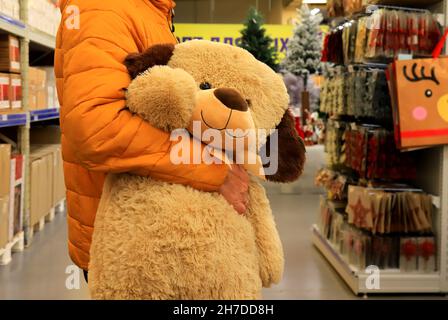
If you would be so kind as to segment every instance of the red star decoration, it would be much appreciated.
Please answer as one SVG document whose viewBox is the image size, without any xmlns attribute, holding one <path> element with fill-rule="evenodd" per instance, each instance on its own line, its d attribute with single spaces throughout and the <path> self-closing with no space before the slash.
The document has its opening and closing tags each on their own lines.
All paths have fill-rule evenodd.
<svg viewBox="0 0 448 320">
<path fill-rule="evenodd" d="M 417 246 L 413 241 L 409 240 L 402 244 L 402 250 L 405 256 L 408 261 L 416 255 L 417 250 Z"/>
<path fill-rule="evenodd" d="M 433 242 L 425 240 L 420 246 L 421 254 L 421 255 L 425 260 L 429 260 L 429 258 L 433 256 L 435 252 L 435 246 Z"/>
<path fill-rule="evenodd" d="M 362 227 L 366 226 L 366 218 L 367 214 L 371 211 L 363 206 L 360 198 L 358 198 L 358 202 L 354 205 L 350 205 L 350 206 L 354 213 L 354 224 L 357 226 Z"/>
</svg>

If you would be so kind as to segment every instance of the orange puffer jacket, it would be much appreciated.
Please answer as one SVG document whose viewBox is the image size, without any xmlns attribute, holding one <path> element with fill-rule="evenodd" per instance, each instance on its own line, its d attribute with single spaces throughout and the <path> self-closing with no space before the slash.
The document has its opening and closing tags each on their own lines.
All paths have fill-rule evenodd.
<svg viewBox="0 0 448 320">
<path fill-rule="evenodd" d="M 169 182 L 185 184 L 204 191 L 216 191 L 224 181 L 228 170 L 225 165 L 175 165 L 170 162 L 169 152 L 172 144 L 169 139 L 169 134 L 154 128 L 127 109 L 123 89 L 129 85 L 130 79 L 123 62 L 128 53 L 141 52 L 150 46 L 159 43 L 172 43 L 176 41 L 170 29 L 171 11 L 174 6 L 173 0 L 62 0 L 61 5 L 63 17 L 57 37 L 57 45 L 55 53 L 55 69 L 59 99 L 61 103 L 61 115 L 62 147 L 67 195 L 69 250 L 72 259 L 80 268 L 88 270 L 89 252 L 95 217 L 106 173 L 129 172 L 144 176 L 149 176 Z M 71 15 L 79 9 L 79 28 L 76 28 L 76 17 Z"/>
</svg>

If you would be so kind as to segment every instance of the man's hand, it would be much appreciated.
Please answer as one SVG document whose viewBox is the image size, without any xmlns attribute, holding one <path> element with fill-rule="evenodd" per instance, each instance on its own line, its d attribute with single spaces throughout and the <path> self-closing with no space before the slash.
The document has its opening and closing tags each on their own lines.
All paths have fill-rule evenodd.
<svg viewBox="0 0 448 320">
<path fill-rule="evenodd" d="M 239 165 L 232 165 L 232 166 L 223 185 L 220 187 L 219 192 L 234 208 L 238 213 L 242 215 L 246 212 L 249 199 L 248 191 L 249 185 L 249 176 L 244 168 Z"/>
</svg>

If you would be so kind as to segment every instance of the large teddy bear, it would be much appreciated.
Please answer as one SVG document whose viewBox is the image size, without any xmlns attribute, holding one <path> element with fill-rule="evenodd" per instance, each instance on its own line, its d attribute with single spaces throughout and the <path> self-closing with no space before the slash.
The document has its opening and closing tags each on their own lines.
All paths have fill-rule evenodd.
<svg viewBox="0 0 448 320">
<path fill-rule="evenodd" d="M 257 139 L 256 160 L 253 164 L 243 163 L 251 176 L 248 210 L 245 215 L 239 215 L 220 194 L 199 191 L 187 186 L 169 183 L 129 174 L 111 174 L 107 177 L 96 218 L 91 250 L 91 259 L 89 267 L 89 286 L 93 299 L 260 299 L 262 288 L 281 281 L 284 264 L 282 246 L 265 191 L 260 182 L 262 178 L 277 182 L 288 182 L 296 180 L 302 172 L 306 150 L 294 128 L 294 121 L 288 110 L 288 94 L 281 77 L 246 51 L 229 45 L 201 40 L 196 40 L 176 45 L 157 45 L 140 54 L 132 54 L 124 61 L 133 80 L 127 90 L 128 109 L 162 130 L 170 132 L 183 127 L 193 133 L 193 121 L 197 121 L 202 129 L 213 129 L 224 137 L 232 129 L 266 129 L 268 137 Z M 211 154 L 223 161 L 233 160 L 209 139 L 202 144 L 212 144 Z M 264 151 L 270 156 L 277 155 L 276 171 L 268 173 L 271 164 L 258 157 Z M 270 143 L 273 135 L 269 135 L 271 129 L 278 129 L 275 144 Z M 247 139 L 230 133 L 232 140 Z"/>
</svg>

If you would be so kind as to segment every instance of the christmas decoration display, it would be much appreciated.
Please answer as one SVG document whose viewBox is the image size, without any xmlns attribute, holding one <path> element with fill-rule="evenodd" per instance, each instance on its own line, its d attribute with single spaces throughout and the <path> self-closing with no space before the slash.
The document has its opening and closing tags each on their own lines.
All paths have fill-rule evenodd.
<svg viewBox="0 0 448 320">
<path fill-rule="evenodd" d="M 263 26 L 263 17 L 255 8 L 251 8 L 244 24 L 245 28 L 241 32 L 242 36 L 240 46 L 251 53 L 256 59 L 264 63 L 277 72 L 278 66 L 277 59 L 278 59 L 276 50 L 273 44 L 273 40 L 266 34 L 266 30 Z"/>
<path fill-rule="evenodd" d="M 321 112 L 327 113 L 331 116 L 351 116 L 372 122 L 381 123 L 392 126 L 391 102 L 385 70 L 365 66 L 353 66 L 351 65 L 347 67 L 341 66 L 325 68 L 324 79 L 321 91 L 320 108 Z"/>
<path fill-rule="evenodd" d="M 321 52 L 322 46 L 319 25 L 323 19 L 320 13 L 315 14 L 311 12 L 306 4 L 302 4 L 301 8 L 298 11 L 298 20 L 294 30 L 293 36 L 289 41 L 285 59 L 281 62 L 281 69 L 285 70 L 290 73 L 303 79 L 303 88 L 301 102 L 301 110 L 302 124 L 307 125 L 307 112 L 310 112 L 310 95 L 307 89 L 310 75 L 315 73 L 321 68 Z"/>
<path fill-rule="evenodd" d="M 295 27 L 293 36 L 288 43 L 288 47 L 285 58 L 281 64 L 281 68 L 303 79 L 306 89 L 309 75 L 315 73 L 320 69 L 321 63 L 321 56 L 322 44 L 319 26 L 322 20 L 321 14 L 312 14 L 307 5 L 304 3 L 298 11 L 298 21 Z"/>
<path fill-rule="evenodd" d="M 429 56 L 432 52 L 437 44 L 441 35 L 440 29 L 435 16 L 428 12 L 410 12 L 386 9 L 377 9 L 370 15 L 362 17 L 358 20 L 352 20 L 343 24 L 335 29 L 327 35 L 324 41 L 325 46 L 323 52 L 322 61 L 340 64 L 361 63 L 375 61 L 381 62 L 385 59 L 391 59 L 396 57 L 400 54 L 412 54 L 422 56 Z"/>
<path fill-rule="evenodd" d="M 411 153 L 402 153 L 398 151 L 394 143 L 393 136 L 393 132 L 377 126 L 367 125 L 361 125 L 351 122 L 329 120 L 326 125 L 326 131 L 325 150 L 327 154 L 327 164 L 329 168 L 348 169 L 359 178 L 370 179 L 378 179 L 388 181 L 409 181 L 415 179 L 417 175 L 415 156 Z"/>
<path fill-rule="evenodd" d="M 367 204 L 363 204 L 363 200 L 358 200 L 352 205 L 346 208 L 341 202 L 333 201 L 321 198 L 320 220 L 319 227 L 323 236 L 328 240 L 345 261 L 353 267 L 362 270 L 371 265 L 376 266 L 383 270 L 390 269 L 399 269 L 404 272 L 433 273 L 437 271 L 435 254 L 436 250 L 435 237 L 424 233 L 411 235 L 413 233 L 376 234 L 359 228 L 353 224 L 349 224 L 349 215 L 344 211 L 348 208 L 354 208 L 358 215 L 353 220 L 360 224 L 366 224 L 370 222 L 369 212 L 371 211 Z M 386 216 L 382 221 L 388 221 Z"/>
</svg>

